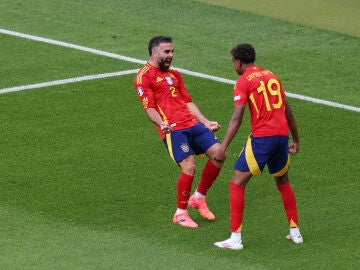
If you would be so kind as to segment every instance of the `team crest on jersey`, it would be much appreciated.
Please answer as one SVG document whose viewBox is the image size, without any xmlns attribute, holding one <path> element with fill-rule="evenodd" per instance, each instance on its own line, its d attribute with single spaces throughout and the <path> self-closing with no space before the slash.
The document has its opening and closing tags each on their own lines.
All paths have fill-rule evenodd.
<svg viewBox="0 0 360 270">
<path fill-rule="evenodd" d="M 181 148 L 184 153 L 190 152 L 189 151 L 189 147 L 187 143 L 182 143 Z"/>
<path fill-rule="evenodd" d="M 172 85 L 173 83 L 172 78 L 170 76 L 166 76 L 165 78 L 169 85 Z"/>
<path fill-rule="evenodd" d="M 142 87 L 139 86 L 137 89 L 137 92 L 139 96 L 142 96 L 144 93 L 144 89 L 143 91 Z"/>
</svg>

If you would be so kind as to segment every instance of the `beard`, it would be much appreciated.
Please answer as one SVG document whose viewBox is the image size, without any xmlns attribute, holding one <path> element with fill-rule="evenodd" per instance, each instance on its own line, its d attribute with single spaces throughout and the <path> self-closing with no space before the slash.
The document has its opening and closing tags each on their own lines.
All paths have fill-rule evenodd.
<svg viewBox="0 0 360 270">
<path fill-rule="evenodd" d="M 164 59 L 158 62 L 158 63 L 160 70 L 165 71 L 167 71 L 170 67 L 172 59 Z"/>
</svg>

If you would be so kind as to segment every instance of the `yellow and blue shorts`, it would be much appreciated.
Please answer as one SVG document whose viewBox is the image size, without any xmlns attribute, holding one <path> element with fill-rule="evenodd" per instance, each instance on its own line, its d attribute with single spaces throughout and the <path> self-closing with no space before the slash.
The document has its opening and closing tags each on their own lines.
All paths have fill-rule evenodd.
<svg viewBox="0 0 360 270">
<path fill-rule="evenodd" d="M 173 131 L 165 136 L 164 142 L 171 157 L 177 164 L 189 156 L 194 154 L 199 155 L 203 154 L 214 144 L 219 142 L 214 133 L 202 124 L 198 123 L 193 126 L 189 128 L 180 130 Z"/>
<path fill-rule="evenodd" d="M 271 175 L 275 176 L 281 176 L 287 172 L 290 162 L 288 144 L 289 136 L 278 136 L 260 137 L 256 138 L 250 135 L 247 141 L 234 166 L 234 169 L 243 172 L 250 172 L 254 175 L 261 175 L 261 174 L 266 164 Z"/>
</svg>

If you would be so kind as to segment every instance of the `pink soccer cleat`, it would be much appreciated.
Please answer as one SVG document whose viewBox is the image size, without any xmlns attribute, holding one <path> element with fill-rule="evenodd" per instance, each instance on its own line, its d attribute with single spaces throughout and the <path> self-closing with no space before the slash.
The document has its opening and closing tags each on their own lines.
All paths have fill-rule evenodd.
<svg viewBox="0 0 360 270">
<path fill-rule="evenodd" d="M 189 212 L 184 212 L 186 213 L 177 214 L 177 215 L 175 214 L 173 218 L 173 222 L 185 227 L 193 228 L 197 228 L 198 226 L 198 224 L 193 221 L 190 217 L 188 213 Z"/>
<path fill-rule="evenodd" d="M 188 202 L 188 205 L 193 208 L 198 209 L 201 216 L 202 216 L 206 219 L 211 220 L 215 220 L 215 216 L 209 209 L 206 203 L 206 198 L 196 198 L 194 193 L 190 198 Z"/>
</svg>

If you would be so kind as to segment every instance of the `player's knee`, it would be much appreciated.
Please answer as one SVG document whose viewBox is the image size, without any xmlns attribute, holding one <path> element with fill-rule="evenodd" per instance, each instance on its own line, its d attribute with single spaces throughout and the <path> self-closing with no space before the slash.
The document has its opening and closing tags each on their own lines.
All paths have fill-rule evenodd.
<svg viewBox="0 0 360 270">
<path fill-rule="evenodd" d="M 190 175 L 194 175 L 196 170 L 196 164 L 194 163 L 188 163 L 190 164 L 186 164 L 185 168 L 182 169 L 185 171 L 186 171 L 186 173 Z"/>
<path fill-rule="evenodd" d="M 190 175 L 194 175 L 196 170 L 196 166 L 195 161 L 193 158 L 188 158 L 179 163 L 182 169 L 183 173 Z"/>
</svg>

